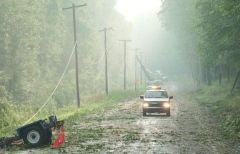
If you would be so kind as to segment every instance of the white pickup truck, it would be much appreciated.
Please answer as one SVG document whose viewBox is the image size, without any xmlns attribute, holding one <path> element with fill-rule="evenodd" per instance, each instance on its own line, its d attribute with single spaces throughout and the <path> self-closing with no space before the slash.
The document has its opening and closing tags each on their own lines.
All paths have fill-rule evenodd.
<svg viewBox="0 0 240 154">
<path fill-rule="evenodd" d="M 170 107 L 171 107 L 170 103 L 170 99 L 173 99 L 173 96 L 170 96 L 169 98 L 167 91 L 165 90 L 159 89 L 161 90 L 147 90 L 144 95 L 140 96 L 141 99 L 143 99 L 142 110 L 143 108 L 143 116 L 146 116 L 148 112 L 149 113 L 166 113 L 167 116 L 170 116 Z"/>
</svg>

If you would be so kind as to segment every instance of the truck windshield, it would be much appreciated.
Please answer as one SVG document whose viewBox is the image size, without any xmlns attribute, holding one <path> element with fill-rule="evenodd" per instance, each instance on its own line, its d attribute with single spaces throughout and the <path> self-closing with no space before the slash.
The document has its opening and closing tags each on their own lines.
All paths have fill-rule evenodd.
<svg viewBox="0 0 240 154">
<path fill-rule="evenodd" d="M 168 98 L 168 95 L 166 91 L 147 91 L 145 94 L 145 98 Z"/>
</svg>

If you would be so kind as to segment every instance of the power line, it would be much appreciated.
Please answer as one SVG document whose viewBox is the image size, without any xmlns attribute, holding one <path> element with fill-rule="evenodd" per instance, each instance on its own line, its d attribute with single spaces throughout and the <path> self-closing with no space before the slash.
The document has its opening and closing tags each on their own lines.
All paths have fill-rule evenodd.
<svg viewBox="0 0 240 154">
<path fill-rule="evenodd" d="M 139 57 L 140 56 L 136 56 L 136 59 L 140 66 L 145 75 L 145 78 L 146 76 L 149 81 L 153 80 L 153 79 L 148 71 L 146 67 L 143 63 Z"/>
<path fill-rule="evenodd" d="M 23 125 L 25 125 L 31 121 L 34 117 L 38 115 L 38 113 L 40 113 L 45 106 L 49 103 L 52 97 L 58 88 L 63 79 L 63 78 L 65 75 L 67 71 L 73 55 L 74 51 L 76 47 L 76 42 L 72 50 L 67 63 L 61 76 L 57 84 L 50 95 L 49 96 L 43 104 L 32 117 L 27 120 Z"/>
</svg>

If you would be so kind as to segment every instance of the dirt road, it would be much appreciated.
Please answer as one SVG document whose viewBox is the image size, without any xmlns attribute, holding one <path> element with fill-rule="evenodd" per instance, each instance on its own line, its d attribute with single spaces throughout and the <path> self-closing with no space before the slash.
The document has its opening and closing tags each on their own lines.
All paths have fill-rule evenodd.
<svg viewBox="0 0 240 154">
<path fill-rule="evenodd" d="M 141 102 L 138 100 L 119 103 L 114 109 L 100 115 L 94 115 L 88 116 L 78 122 L 73 126 L 76 132 L 71 132 L 76 134 L 65 146 L 61 151 L 63 153 L 132 153 L 200 153 L 206 154 L 207 153 L 211 154 L 216 153 L 240 153 L 240 148 L 229 141 L 224 140 L 222 136 L 217 130 L 214 122 L 205 111 L 204 111 L 195 103 L 189 102 L 177 97 L 172 103 L 171 117 L 154 115 L 143 117 L 141 109 Z"/>
<path fill-rule="evenodd" d="M 195 103 L 186 100 L 176 95 L 171 105 L 172 105 L 171 116 L 169 117 L 162 115 L 151 115 L 144 117 L 142 115 L 141 104 L 140 100 L 129 101 L 116 104 L 115 108 L 96 115 L 90 115 L 76 119 L 71 123 L 73 123 L 72 127 L 68 129 L 66 135 L 68 140 L 59 151 L 54 150 L 50 150 L 46 148 L 35 150 L 22 151 L 18 153 L 137 153 L 169 153 L 173 154 L 180 153 L 186 154 L 191 153 L 213 154 L 224 153 L 228 154 L 231 153 L 240 153 L 240 149 L 239 144 L 226 140 L 219 132 L 214 121 L 206 111 L 205 111 Z"/>
</svg>

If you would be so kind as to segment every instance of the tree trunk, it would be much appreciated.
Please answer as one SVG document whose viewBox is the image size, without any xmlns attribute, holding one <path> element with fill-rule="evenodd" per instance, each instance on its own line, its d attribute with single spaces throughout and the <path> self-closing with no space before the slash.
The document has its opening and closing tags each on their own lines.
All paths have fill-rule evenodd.
<svg viewBox="0 0 240 154">
<path fill-rule="evenodd" d="M 211 78 L 211 74 L 209 66 L 207 69 L 207 84 L 209 87 L 212 83 Z"/>
</svg>

